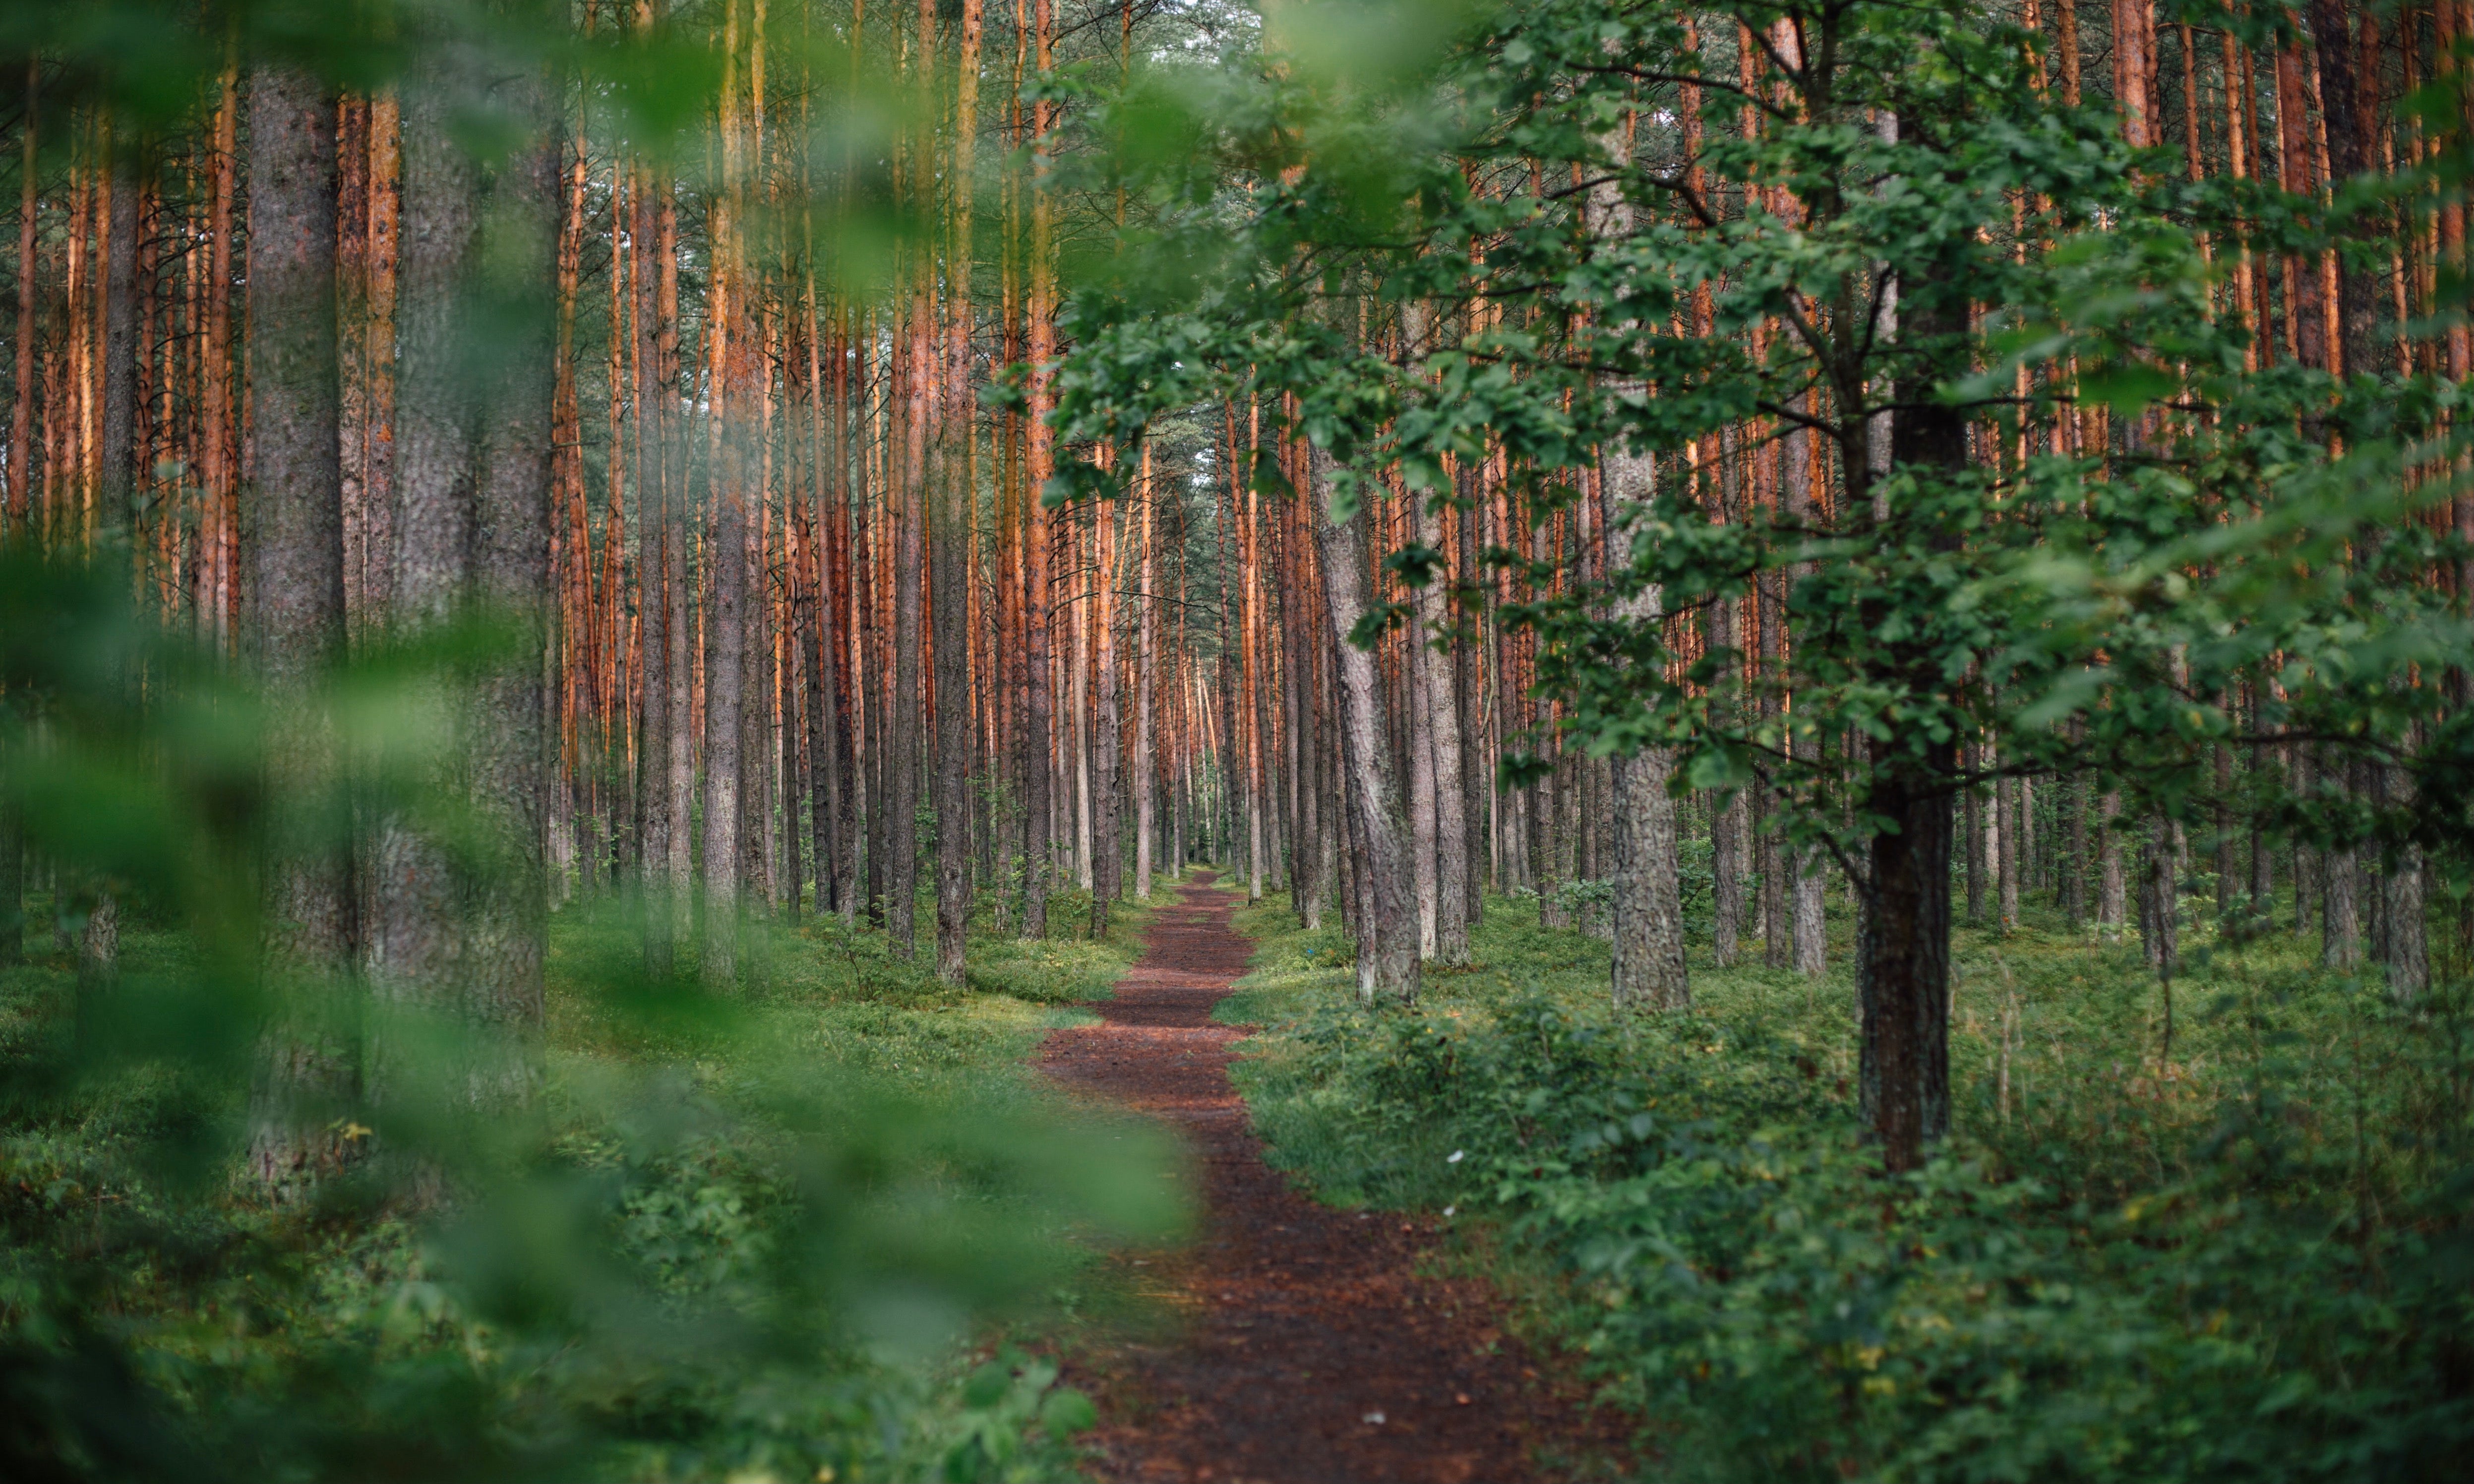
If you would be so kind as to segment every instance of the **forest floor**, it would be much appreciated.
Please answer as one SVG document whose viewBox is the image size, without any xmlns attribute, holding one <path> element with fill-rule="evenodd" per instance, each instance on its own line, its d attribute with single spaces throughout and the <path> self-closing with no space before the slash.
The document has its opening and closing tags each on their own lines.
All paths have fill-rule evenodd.
<svg viewBox="0 0 2474 1484">
<path fill-rule="evenodd" d="M 1127 1250 L 1114 1256 L 1135 1287 L 1180 1319 L 1164 1332 L 1114 1335 L 1079 1350 L 1066 1375 L 1097 1399 L 1102 1423 L 1089 1437 L 1097 1474 L 1111 1481 L 1292 1484 L 1534 1480 L 1586 1477 L 1621 1448 L 1621 1423 L 1588 1406 L 1583 1385 L 1506 1331 L 1505 1301 L 1478 1277 L 1439 1273 L 1443 1236 L 1435 1221 L 1318 1205 L 1268 1164 L 1227 1071 L 1232 1048 L 1250 1029 L 1214 1023 L 1213 1010 L 1247 970 L 1254 945 L 1230 925 L 1242 899 L 1203 880 L 1178 885 L 1175 903 L 1154 909 L 1143 957 L 1097 1010 L 1101 1023 L 1055 1031 L 1041 1047 L 1040 1065 L 1058 1079 L 1165 1121 L 1183 1134 L 1201 1172 L 1202 1219 L 1199 1239 L 1180 1248 Z"/>
</svg>

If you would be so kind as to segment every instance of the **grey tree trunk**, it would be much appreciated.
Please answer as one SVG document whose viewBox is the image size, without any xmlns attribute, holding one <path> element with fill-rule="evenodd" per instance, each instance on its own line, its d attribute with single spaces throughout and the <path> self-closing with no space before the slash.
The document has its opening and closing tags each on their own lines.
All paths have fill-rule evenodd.
<svg viewBox="0 0 2474 1484">
<path fill-rule="evenodd" d="M 1612 996 L 1616 1007 L 1669 1010 L 1688 1005 L 1690 997 L 1685 952 L 1675 803 L 1667 786 L 1674 766 L 1670 749 L 1653 746 L 1615 760 L 1611 779 L 1613 860 Z M 1603 457 L 1602 474 L 1615 513 L 1615 546 L 1610 560 L 1629 564 L 1629 514 L 1645 513 L 1654 495 L 1654 466 L 1649 456 L 1617 451 Z M 1662 593 L 1650 586 L 1621 605 L 1624 620 L 1645 626 L 1662 621 Z"/>
<path fill-rule="evenodd" d="M 2119 790 L 2105 791 L 2098 801 L 2099 825 L 2098 846 L 2099 882 L 2098 921 L 2100 926 L 2118 931 L 2124 926 L 2127 907 L 2122 838 L 2118 823 L 2122 801 Z"/>
<path fill-rule="evenodd" d="M 439 631 L 450 620 L 461 595 L 472 533 L 473 395 L 465 297 L 477 223 L 477 174 L 450 131 L 465 105 L 467 83 L 460 61 L 450 56 L 405 83 L 402 108 L 403 175 L 399 268 L 399 373 L 390 622 L 403 639 Z M 438 1017 L 458 1011 L 461 939 L 451 862 L 442 843 L 424 833 L 411 813 L 398 809 L 378 820 L 367 950 L 375 992 L 398 1009 Z M 422 759 L 421 785 L 444 790 L 450 781 L 450 758 Z M 415 702 L 452 715 L 452 698 L 433 681 Z"/>
<path fill-rule="evenodd" d="M 1470 893 L 1469 824 L 1463 736 L 1449 603 L 1442 583 L 1432 583 L 1419 595 L 1419 619 L 1426 650 L 1423 659 L 1427 744 L 1431 751 L 1435 815 L 1434 850 L 1437 903 L 1434 960 L 1447 965 L 1465 965 L 1469 960 Z M 1444 548 L 1443 516 L 1421 500 L 1418 514 L 1420 542 L 1439 551 Z"/>
<path fill-rule="evenodd" d="M 250 94 L 249 373 L 253 398 L 249 556 L 256 662 L 276 716 L 269 747 L 270 794 L 311 821 L 330 817 L 343 786 L 332 733 L 315 693 L 343 651 L 345 609 L 335 272 L 338 170 L 334 100 L 314 78 L 270 67 L 255 74 Z M 355 1090 L 352 999 L 346 989 L 359 936 L 349 834 L 312 827 L 282 831 L 267 867 L 266 964 L 274 1012 L 264 1032 L 252 1094 L 246 1173 L 264 1192 L 279 1200 L 297 1198 L 317 1176 L 338 1165 L 349 1148 L 323 1132 Z"/>
<path fill-rule="evenodd" d="M 1413 620 L 1407 639 L 1401 699 L 1406 713 L 1404 752 L 1408 778 L 1407 808 L 1420 961 L 1432 961 L 1437 955 L 1439 916 L 1438 845 L 1436 813 L 1437 793 L 1433 772 L 1428 706 L 1429 698 L 1428 669 L 1435 658 L 1426 647 L 1424 623 Z"/>
<path fill-rule="evenodd" d="M 1822 977 L 1827 967 L 1825 891 L 1826 888 L 1822 850 L 1815 846 L 1793 848 L 1783 843 L 1778 855 L 1783 870 L 1790 874 L 1787 886 L 1791 966 L 1796 973 L 1809 979 Z M 1818 761 L 1819 738 L 1807 736 L 1795 739 L 1794 751 L 1808 763 Z"/>
<path fill-rule="evenodd" d="M 2024 835 L 2021 780 L 2010 778 L 1998 780 L 1992 804 L 2000 825 L 1997 871 L 2001 923 L 2005 930 L 2017 928 L 2019 920 L 2025 843 Z"/>
<path fill-rule="evenodd" d="M 742 430 L 733 425 L 743 410 L 728 404 L 727 394 L 716 388 L 712 415 L 721 426 L 716 441 L 710 534 L 706 547 L 710 595 L 704 624 L 705 675 L 703 765 L 701 969 L 709 984 L 729 984 L 738 976 L 739 943 L 742 732 L 749 656 L 745 650 L 748 576 L 746 559 L 749 499 Z"/>
<path fill-rule="evenodd" d="M 501 84 L 500 95 L 532 134 L 497 170 L 482 247 L 478 296 L 496 334 L 479 436 L 469 597 L 508 635 L 509 648 L 480 680 L 473 700 L 468 791 L 491 853 L 485 868 L 467 884 L 470 1013 L 487 1033 L 479 1046 L 497 1064 L 475 1068 L 473 1085 L 486 1097 L 525 1101 L 539 1083 L 548 885 L 548 808 L 552 775 L 544 665 L 553 615 L 549 563 L 556 285 L 555 253 L 563 149 L 550 85 L 539 74 Z"/>
<path fill-rule="evenodd" d="M 1365 510 L 1345 523 L 1331 519 L 1332 457 L 1317 447 L 1312 453 L 1316 529 L 1337 669 L 1338 717 L 1344 761 L 1352 787 L 1346 790 L 1359 898 L 1357 961 L 1360 1000 L 1370 1005 L 1385 1001 L 1413 1005 L 1419 989 L 1416 917 L 1407 844 L 1386 737 L 1384 702 L 1372 654 L 1348 643 L 1347 637 L 1369 607 Z"/>
<path fill-rule="evenodd" d="M 2354 969 L 2362 961 L 2361 879 L 2361 853 L 2356 849 L 2327 851 L 2321 875 L 2322 898 L 2322 962 L 2329 967 Z M 2324 757 L 2316 771 L 2335 790 L 2344 791 L 2349 781 L 2342 763 L 2329 766 Z"/>
</svg>

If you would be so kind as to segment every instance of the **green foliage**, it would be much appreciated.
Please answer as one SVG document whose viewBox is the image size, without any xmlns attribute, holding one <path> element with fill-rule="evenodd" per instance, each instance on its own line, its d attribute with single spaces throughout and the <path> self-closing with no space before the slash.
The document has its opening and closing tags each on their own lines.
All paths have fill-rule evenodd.
<svg viewBox="0 0 2474 1484">
<path fill-rule="evenodd" d="M 1239 1073 L 1269 1142 L 1329 1199 L 1481 1212 L 1564 1275 L 1550 1319 L 1607 1389 L 1653 1425 L 1671 1477 L 1815 1479 L 2322 1479 L 2454 1477 L 2474 1436 L 2466 1339 L 2474 1258 L 2474 1060 L 2463 981 L 2416 1011 L 2303 962 L 2290 940 L 2264 937 L 2195 955 L 2169 1058 L 2157 985 L 2128 954 L 2035 920 L 2001 938 L 1961 934 L 1953 1058 L 1957 1129 L 1939 1157 L 1913 1177 L 1886 1183 L 1856 1116 L 1848 985 L 1697 964 L 1693 1011 L 1619 1017 L 1605 1008 L 1603 949 L 1495 902 L 1472 945 L 1486 971 L 1436 980 L 1416 1012 L 1361 1012 L 1340 976 L 1307 966 L 1310 942 L 1265 911 L 1249 926 L 1271 934 L 1244 1013 L 1281 1020 Z"/>
</svg>

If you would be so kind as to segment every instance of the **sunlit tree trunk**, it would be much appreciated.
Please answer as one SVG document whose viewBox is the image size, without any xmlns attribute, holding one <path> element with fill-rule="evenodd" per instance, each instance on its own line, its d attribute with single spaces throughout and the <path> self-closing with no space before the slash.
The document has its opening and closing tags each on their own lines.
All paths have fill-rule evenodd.
<svg viewBox="0 0 2474 1484">
<path fill-rule="evenodd" d="M 13 388 L 8 453 L 5 525 L 0 525 L 0 550 L 31 541 L 34 418 L 36 379 L 36 308 L 37 304 L 39 196 L 38 164 L 38 124 L 39 59 L 28 59 L 22 130 L 21 190 L 17 255 Z M 13 800 L 0 796 L 0 968 L 23 961 L 24 955 L 25 856 L 22 825 Z"/>
<path fill-rule="evenodd" d="M 1153 450 L 1147 441 L 1141 451 L 1138 495 L 1140 517 L 1138 565 L 1136 574 L 1135 695 L 1130 783 L 1135 812 L 1133 896 L 1140 901 L 1150 898 L 1154 848 L 1157 771 L 1155 718 L 1158 633 L 1157 488 L 1153 476 Z"/>
<path fill-rule="evenodd" d="M 140 349 L 138 343 L 139 164 L 133 140 L 118 139 L 108 116 L 98 130 L 103 141 L 99 177 L 95 180 L 97 248 L 104 258 L 98 275 L 101 303 L 100 424 L 88 490 L 93 534 L 107 561 L 127 563 L 133 572 L 143 569 L 143 545 L 138 527 L 137 403 Z M 81 892 L 86 911 L 78 947 L 78 984 L 82 997 L 107 990 L 119 976 L 120 906 L 116 884 L 101 882 Z M 332 158 L 331 120 L 327 153 Z M 334 219 L 330 201 L 326 218 Z"/>
<path fill-rule="evenodd" d="M 975 539 L 974 409 L 970 389 L 972 195 L 982 10 L 981 0 L 961 0 L 952 160 L 954 193 L 948 247 L 948 344 L 939 360 L 942 403 L 937 420 L 937 461 L 929 497 L 934 501 L 935 689 L 937 853 L 937 961 L 939 981 L 953 986 L 962 984 L 972 890 L 969 855 L 971 725 L 970 552 Z"/>
<path fill-rule="evenodd" d="M 1092 742 L 1090 759 L 1091 834 L 1089 856 L 1092 900 L 1091 932 L 1094 938 L 1105 936 L 1109 908 L 1121 889 L 1122 857 L 1118 805 L 1122 738 L 1120 668 L 1116 656 L 1117 512 L 1114 502 L 1104 502 L 1094 508 L 1093 590 L 1089 620 L 1092 633 L 1091 670 L 1093 677 Z"/>
</svg>

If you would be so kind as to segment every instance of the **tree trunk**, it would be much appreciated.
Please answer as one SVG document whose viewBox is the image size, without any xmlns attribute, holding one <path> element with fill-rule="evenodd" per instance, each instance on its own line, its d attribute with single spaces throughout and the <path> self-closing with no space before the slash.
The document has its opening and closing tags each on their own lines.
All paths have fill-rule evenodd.
<svg viewBox="0 0 2474 1484">
<path fill-rule="evenodd" d="M 1418 595 L 1421 669 L 1425 689 L 1423 743 L 1431 752 L 1436 906 L 1433 960 L 1455 967 L 1469 962 L 1469 845 L 1463 735 L 1455 674 L 1453 620 L 1443 572 Z M 1441 553 L 1447 548 L 1443 513 L 1421 499 L 1417 505 L 1419 541 Z"/>
<path fill-rule="evenodd" d="M 547 822 L 552 766 L 543 669 L 552 609 L 549 552 L 557 334 L 554 317 L 562 146 L 550 84 L 539 74 L 500 83 L 499 99 L 533 134 L 499 168 L 494 185 L 478 296 L 497 337 L 485 394 L 473 507 L 471 597 L 510 637 L 510 649 L 479 679 L 467 755 L 474 817 L 491 848 L 489 866 L 468 892 L 471 1015 L 491 1033 L 481 1045 L 499 1064 L 474 1070 L 472 1083 L 491 1099 L 528 1100 L 541 1079 L 537 1044 L 545 1019 L 544 978 L 547 909 Z"/>
<path fill-rule="evenodd" d="M 1390 756 L 1384 742 L 1387 725 L 1373 654 L 1349 643 L 1348 636 L 1368 608 L 1365 509 L 1345 523 L 1330 518 L 1333 465 L 1328 452 L 1319 447 L 1312 450 L 1312 493 L 1330 629 L 1335 644 L 1340 712 L 1336 718 L 1349 784 L 1348 809 L 1362 908 L 1358 922 L 1358 980 L 1361 1002 L 1415 1004 L 1419 977 L 1412 880 Z"/>
<path fill-rule="evenodd" d="M 1952 807 L 1947 782 L 1929 771 L 1935 762 L 1948 768 L 1950 758 L 1928 758 L 1926 771 L 1913 775 L 1891 773 L 1879 778 L 1867 806 L 1894 826 L 1873 838 L 1869 854 L 1869 888 L 1859 926 L 1857 962 L 1860 1031 L 1859 1081 L 1863 1114 L 1892 1174 L 1919 1168 L 1928 1144 L 1945 1135 L 1949 1125 L 1948 1020 Z M 1876 743 L 1877 757 L 1892 744 Z"/>
<path fill-rule="evenodd" d="M 2116 790 L 2105 792 L 2098 801 L 2098 844 L 2099 885 L 2098 921 L 2100 926 L 2118 932 L 2125 925 L 2126 900 L 2122 837 L 2118 824 L 2122 804 L 2121 792 Z"/>
<path fill-rule="evenodd" d="M 1780 855 L 1783 868 L 1791 876 L 1786 885 L 1790 914 L 1789 935 L 1792 970 L 1808 980 L 1823 977 L 1827 964 L 1825 877 L 1822 851 L 1818 846 L 1793 848 L 1783 845 Z M 1817 736 L 1799 736 L 1792 741 L 1795 754 L 1809 766 L 1818 763 L 1820 741 Z"/>
<path fill-rule="evenodd" d="M 1672 752 L 1653 745 L 1614 761 L 1611 783 L 1613 835 L 1612 994 L 1615 1007 L 1659 1010 L 1681 1009 L 1691 1000 L 1685 952 L 1675 802 L 1668 787 L 1673 770 Z M 1630 511 L 1645 517 L 1654 494 L 1655 468 L 1649 456 L 1617 451 L 1604 456 L 1600 465 L 1615 524 L 1610 562 L 1629 566 Z M 1662 593 L 1651 586 L 1622 605 L 1622 618 L 1638 626 L 1662 622 Z"/>
<path fill-rule="evenodd" d="M 1091 825 L 1088 864 L 1092 901 L 1090 928 L 1094 939 L 1105 935 L 1110 904 L 1119 892 L 1121 870 L 1118 803 L 1121 739 L 1120 675 L 1115 651 L 1116 509 L 1105 501 L 1094 507 L 1094 594 L 1090 614 L 1094 696 L 1090 766 Z"/>
<path fill-rule="evenodd" d="M 1158 643 L 1157 488 L 1152 477 L 1152 449 L 1147 442 L 1141 451 L 1140 505 L 1141 519 L 1137 594 L 1136 687 L 1131 781 L 1135 816 L 1135 867 L 1133 895 L 1139 900 L 1149 900 L 1154 862 L 1157 766 L 1155 722 Z"/>
<path fill-rule="evenodd" d="M 338 166 L 332 100 L 316 81 L 302 73 L 269 68 L 256 72 L 251 88 L 250 379 L 255 400 L 251 453 L 254 639 L 257 667 L 278 714 L 270 739 L 270 795 L 316 819 L 341 789 L 337 755 L 316 693 L 344 648 L 344 550 L 336 358 L 335 231 Z M 350 1008 L 342 991 L 358 937 L 349 836 L 310 830 L 268 864 L 266 949 L 275 1013 L 263 1035 L 252 1098 L 247 1170 L 258 1186 L 279 1199 L 297 1197 L 310 1180 L 338 1163 L 349 1148 L 318 1131 L 333 1125 L 337 1105 L 354 1091 Z"/>
<path fill-rule="evenodd" d="M 752 486 L 753 448 L 745 423 L 754 410 L 739 399 L 751 381 L 755 349 L 744 344 L 747 326 L 734 300 L 748 290 L 736 213 L 718 201 L 713 208 L 714 272 L 708 291 L 705 330 L 709 361 L 711 507 L 705 553 L 707 598 L 704 620 L 704 664 L 701 971 L 708 984 L 724 986 L 737 981 L 740 958 L 741 793 L 746 692 L 752 657 L 746 652 L 750 505 L 762 498 Z"/>
<path fill-rule="evenodd" d="M 640 740 L 638 798 L 643 946 L 647 973 L 657 980 L 675 974 L 678 909 L 672 864 L 673 838 L 690 827 L 672 809 L 672 643 L 669 596 L 673 568 L 684 560 L 677 545 L 676 495 L 667 479 L 668 395 L 663 371 L 666 329 L 659 292 L 661 238 L 653 196 L 667 193 L 657 176 L 641 170 L 636 177 L 624 267 L 632 281 L 636 488 L 640 518 L 637 613 L 642 634 L 639 684 Z"/>
<path fill-rule="evenodd" d="M 922 704 L 922 635 L 927 406 L 931 341 L 924 299 L 912 304 L 904 353 L 909 357 L 903 426 L 904 448 L 899 483 L 893 491 L 900 506 L 893 514 L 898 549 L 895 562 L 894 666 L 887 732 L 885 812 L 887 926 L 892 951 L 907 958 L 915 952 L 917 781 Z"/>
<path fill-rule="evenodd" d="M 137 162 L 129 140 L 114 141 L 108 119 L 101 130 L 106 145 L 104 175 L 95 187 L 105 194 L 97 224 L 103 261 L 102 417 L 97 462 L 100 477 L 93 494 L 96 536 L 110 561 L 127 563 L 133 572 L 142 572 L 143 547 L 136 525 L 139 473 L 136 467 L 137 394 L 139 362 L 137 262 L 139 254 Z M 112 883 L 93 886 L 79 944 L 77 980 L 82 997 L 108 989 L 118 979 L 119 900 Z"/>
<path fill-rule="evenodd" d="M 473 399 L 465 349 L 466 278 L 477 228 L 474 170 L 449 131 L 465 105 L 461 59 L 447 58 L 405 84 L 402 235 L 399 269 L 400 377 L 398 401 L 390 624 L 402 637 L 435 634 L 449 622 L 460 598 L 471 543 Z M 462 946 L 450 856 L 408 813 L 397 812 L 379 821 L 368 947 L 376 992 L 406 1010 L 437 1015 L 457 1012 Z M 449 780 L 450 758 L 424 759 L 424 783 L 443 788 Z M 421 703 L 449 712 L 452 701 L 435 682 Z"/>
<path fill-rule="evenodd" d="M 966 555 L 972 530 L 967 467 L 955 443 L 969 436 L 970 408 L 957 399 L 949 403 L 935 441 L 936 454 L 929 487 L 933 507 L 932 581 L 934 615 L 934 761 L 937 858 L 937 972 L 940 983 L 959 987 L 965 972 L 965 939 L 971 898 L 966 821 L 970 807 L 968 769 L 971 750 Z M 967 366 L 946 368 L 958 388 Z"/>
</svg>

